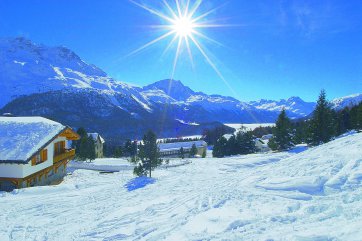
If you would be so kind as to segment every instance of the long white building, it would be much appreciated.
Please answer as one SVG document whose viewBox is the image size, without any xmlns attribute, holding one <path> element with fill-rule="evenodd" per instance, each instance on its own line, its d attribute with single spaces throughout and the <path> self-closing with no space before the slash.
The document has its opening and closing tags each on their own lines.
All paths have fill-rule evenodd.
<svg viewBox="0 0 362 241">
<path fill-rule="evenodd" d="M 170 143 L 162 143 L 158 144 L 159 149 L 161 156 L 168 156 L 172 157 L 173 156 L 178 157 L 180 153 L 180 149 L 183 148 L 185 154 L 189 154 L 194 143 L 197 149 L 197 155 L 202 156 L 203 152 L 207 150 L 207 144 L 205 141 L 199 140 L 201 141 L 178 142 Z"/>
</svg>

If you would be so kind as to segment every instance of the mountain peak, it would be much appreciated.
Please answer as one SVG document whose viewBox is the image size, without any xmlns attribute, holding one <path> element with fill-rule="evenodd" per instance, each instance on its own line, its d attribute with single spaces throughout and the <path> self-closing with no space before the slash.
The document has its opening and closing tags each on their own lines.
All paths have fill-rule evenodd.
<svg viewBox="0 0 362 241">
<path fill-rule="evenodd" d="M 289 98 L 285 101 L 289 102 L 293 102 L 300 103 L 306 102 L 299 97 L 297 96 L 293 96 Z"/>
<path fill-rule="evenodd" d="M 188 87 L 183 84 L 180 80 L 166 79 L 164 79 L 151 84 L 144 87 L 143 90 L 158 89 L 163 91 L 168 95 L 174 99 L 180 101 L 184 101 L 188 99 L 190 97 L 196 93 Z"/>
</svg>

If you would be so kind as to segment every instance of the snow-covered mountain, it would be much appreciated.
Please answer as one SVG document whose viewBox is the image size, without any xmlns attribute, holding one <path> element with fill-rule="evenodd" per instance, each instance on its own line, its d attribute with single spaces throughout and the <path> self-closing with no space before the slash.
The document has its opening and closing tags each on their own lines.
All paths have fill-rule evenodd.
<svg viewBox="0 0 362 241">
<path fill-rule="evenodd" d="M 344 97 L 333 99 L 335 100 L 331 101 L 333 108 L 337 109 L 338 110 L 342 109 L 346 107 L 350 107 L 359 104 L 361 101 L 362 103 L 362 93 L 358 94 L 355 94 Z"/>
<path fill-rule="evenodd" d="M 252 101 L 248 103 L 254 107 L 259 110 L 264 110 L 275 111 L 279 112 L 284 108 L 290 117 L 298 118 L 303 117 L 308 115 L 314 110 L 316 103 L 312 102 L 306 102 L 301 99 L 302 98 L 296 97 L 291 97 L 288 99 L 282 99 L 278 101 L 268 100 L 263 99 L 258 101 Z"/>
<path fill-rule="evenodd" d="M 114 101 L 113 97 L 116 93 L 121 94 L 128 95 L 141 105 L 147 108 L 147 102 L 140 93 L 138 89 L 124 83 L 118 82 L 107 76 L 105 72 L 93 65 L 85 63 L 81 58 L 72 51 L 64 47 L 50 47 L 36 44 L 24 38 L 9 38 L 5 39 L 0 39 L 0 89 L 2 97 L 0 100 L 0 108 L 10 101 L 20 96 L 59 90 L 70 89 L 93 89 L 108 95 Z M 123 104 L 116 101 L 115 104 Z"/>
<path fill-rule="evenodd" d="M 113 79 L 97 67 L 84 61 L 72 51 L 65 47 L 48 47 L 44 45 L 36 44 L 25 38 L 6 38 L 0 40 L 0 104 L 1 112 L 9 112 L 19 115 L 40 115 L 55 119 L 72 126 L 77 127 L 82 124 L 93 131 L 102 132 L 116 139 L 120 136 L 139 137 L 146 128 L 156 129 L 159 135 L 163 137 L 188 134 L 200 134 L 204 128 L 227 123 L 253 123 L 274 122 L 282 108 L 286 109 L 288 115 L 292 118 L 299 118 L 307 116 L 313 111 L 315 103 L 306 102 L 297 97 L 277 101 L 267 100 L 244 102 L 231 97 L 216 95 L 210 95 L 200 92 L 196 92 L 177 80 L 161 80 L 144 87 L 136 87 Z M 360 101 L 361 95 L 343 98 L 335 103 L 339 106 L 347 105 L 353 101 Z M 188 125 L 187 123 L 195 123 L 200 125 Z"/>
</svg>

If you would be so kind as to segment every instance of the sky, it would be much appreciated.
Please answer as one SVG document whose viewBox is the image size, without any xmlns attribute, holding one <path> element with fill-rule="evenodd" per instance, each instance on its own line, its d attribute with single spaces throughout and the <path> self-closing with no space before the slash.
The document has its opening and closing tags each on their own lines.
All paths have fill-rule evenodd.
<svg viewBox="0 0 362 241">
<path fill-rule="evenodd" d="M 362 1 L 356 0 L 343 1 L 337 0 L 257 0 L 203 0 L 194 16 L 199 16 L 208 11 L 217 8 L 202 20 L 206 22 L 224 26 L 200 29 L 201 33 L 217 42 L 195 36 L 215 68 L 213 68 L 195 45 L 191 45 L 193 61 L 191 61 L 186 48 L 182 47 L 175 71 L 173 65 L 178 41 L 165 51 L 173 35 L 135 54 L 130 53 L 165 33 L 163 29 L 154 26 L 165 24 L 165 20 L 145 10 L 128 0 L 109 0 L 105 1 L 87 0 L 0 0 L 0 37 L 12 37 L 23 36 L 35 42 L 51 46 L 66 46 L 75 52 L 86 62 L 95 64 L 115 79 L 139 86 L 147 85 L 162 79 L 174 78 L 180 80 L 195 91 L 232 96 L 245 101 L 261 99 L 278 99 L 298 96 L 307 101 L 315 101 L 321 89 L 325 89 L 330 99 L 362 92 Z M 166 14 L 166 9 L 160 0 L 133 0 L 146 5 Z M 176 0 L 167 0 L 173 9 Z M 192 5 L 196 0 L 191 0 Z"/>
</svg>

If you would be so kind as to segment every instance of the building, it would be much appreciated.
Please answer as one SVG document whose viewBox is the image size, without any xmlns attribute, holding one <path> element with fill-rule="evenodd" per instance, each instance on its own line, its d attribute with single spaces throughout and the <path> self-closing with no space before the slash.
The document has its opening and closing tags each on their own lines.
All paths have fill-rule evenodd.
<svg viewBox="0 0 362 241">
<path fill-rule="evenodd" d="M 70 149 L 69 140 L 76 140 L 80 137 L 71 128 L 45 118 L 39 117 L 0 117 L 0 190 L 6 191 L 10 191 L 16 188 L 22 188 L 41 185 L 46 185 L 58 183 L 61 181 L 66 173 L 67 162 L 75 156 L 75 149 Z"/>
<path fill-rule="evenodd" d="M 268 141 L 269 141 L 268 139 L 256 138 L 255 141 L 255 145 L 258 152 L 266 152 L 270 151 L 270 149 L 268 145 Z"/>
<path fill-rule="evenodd" d="M 94 139 L 95 144 L 95 148 L 96 158 L 102 158 L 103 156 L 103 146 L 105 142 L 105 140 L 97 133 L 88 133 L 87 132 L 88 136 L 92 137 L 93 141 Z"/>
<path fill-rule="evenodd" d="M 197 149 L 197 156 L 202 156 L 203 152 L 207 150 L 207 143 L 204 141 L 199 140 L 201 141 L 180 142 L 168 143 L 162 143 L 158 144 L 159 149 L 161 157 L 179 157 L 180 153 L 180 149 L 183 148 L 184 152 L 185 155 L 189 154 L 194 143 Z"/>
</svg>

